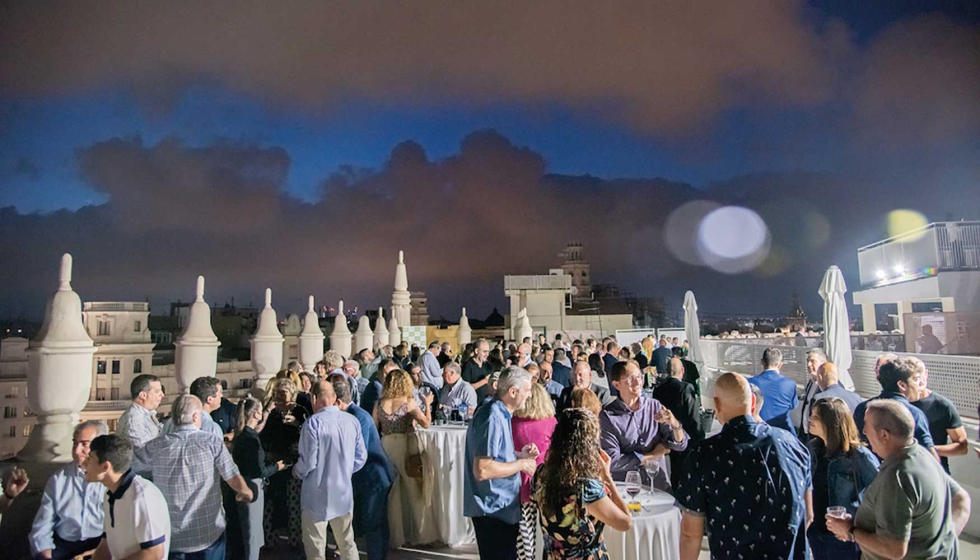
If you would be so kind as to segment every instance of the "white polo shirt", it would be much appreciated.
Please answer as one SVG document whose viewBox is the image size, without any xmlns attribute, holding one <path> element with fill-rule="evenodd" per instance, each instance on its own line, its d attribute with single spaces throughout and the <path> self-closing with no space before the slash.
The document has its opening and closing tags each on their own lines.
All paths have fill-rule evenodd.
<svg viewBox="0 0 980 560">
<path fill-rule="evenodd" d="M 129 471 L 124 477 L 116 492 L 107 492 L 103 502 L 105 535 L 112 559 L 126 558 L 140 551 L 164 543 L 164 558 L 168 558 L 171 538 L 171 526 L 168 505 L 160 490 L 151 482 Z"/>
</svg>

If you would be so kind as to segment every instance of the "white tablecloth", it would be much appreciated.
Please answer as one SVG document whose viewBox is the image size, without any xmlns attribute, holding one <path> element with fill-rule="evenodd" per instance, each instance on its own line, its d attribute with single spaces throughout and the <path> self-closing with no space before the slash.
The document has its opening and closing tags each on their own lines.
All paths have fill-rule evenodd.
<svg viewBox="0 0 980 560">
<path fill-rule="evenodd" d="M 471 520 L 463 516 L 464 488 L 465 448 L 466 427 L 445 425 L 418 431 L 426 452 L 435 472 L 431 505 L 425 514 L 430 515 L 435 524 L 440 541 L 452 547 L 475 542 L 475 534 Z"/>
<path fill-rule="evenodd" d="M 637 498 L 643 507 L 643 511 L 633 516 L 633 528 L 624 534 L 607 526 L 604 530 L 604 539 L 610 558 L 625 560 L 679 560 L 681 512 L 674 504 L 674 497 L 664 491 L 651 494 L 645 490 Z M 618 486 L 621 494 L 626 501 L 631 501 L 621 482 Z"/>
</svg>

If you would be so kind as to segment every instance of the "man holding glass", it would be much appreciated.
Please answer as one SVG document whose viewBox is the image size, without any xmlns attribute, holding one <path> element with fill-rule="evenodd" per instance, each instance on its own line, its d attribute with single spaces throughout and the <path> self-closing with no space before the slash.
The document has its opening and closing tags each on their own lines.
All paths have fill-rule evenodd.
<svg viewBox="0 0 980 560">
<path fill-rule="evenodd" d="M 619 392 L 619 396 L 604 407 L 599 416 L 601 432 L 600 446 L 610 457 L 612 474 L 615 480 L 623 481 L 628 471 L 639 471 L 643 465 L 653 462 L 659 466 L 655 469 L 660 474 L 651 482 L 648 475 L 646 482 L 666 491 L 670 486 L 666 476 L 664 456 L 671 451 L 682 451 L 687 448 L 689 437 L 673 414 L 657 400 L 642 395 L 643 376 L 637 363 L 631 360 L 614 363 L 609 375 L 610 382 Z"/>
</svg>

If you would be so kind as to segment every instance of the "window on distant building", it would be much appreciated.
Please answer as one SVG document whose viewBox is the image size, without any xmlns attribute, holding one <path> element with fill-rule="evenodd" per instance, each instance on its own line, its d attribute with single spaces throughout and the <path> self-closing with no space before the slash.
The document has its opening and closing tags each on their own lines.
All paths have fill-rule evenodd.
<svg viewBox="0 0 980 560">
<path fill-rule="evenodd" d="M 142 372 L 142 363 L 141 359 L 136 359 L 134 362 L 134 366 L 133 373 L 136 374 L 141 374 Z"/>
<path fill-rule="evenodd" d="M 32 426 L 31 425 L 27 425 L 23 427 L 23 437 L 29 437 L 31 430 Z"/>
<path fill-rule="evenodd" d="M 17 418 L 17 407 L 7 406 L 4 409 L 4 418 L 6 419 Z"/>
<path fill-rule="evenodd" d="M 113 387 L 110 391 L 110 399 L 113 400 L 119 400 L 119 388 L 117 387 Z"/>
<path fill-rule="evenodd" d="M 243 389 L 248 389 L 252 388 L 253 384 L 253 379 L 249 378 L 244 378 L 240 380 L 240 388 Z"/>
<path fill-rule="evenodd" d="M 96 393 L 96 400 L 99 401 L 105 401 L 106 399 L 106 390 L 103 388 L 97 388 Z"/>
<path fill-rule="evenodd" d="M 106 374 L 106 365 L 107 365 L 105 360 L 97 360 L 97 374 Z"/>
<path fill-rule="evenodd" d="M 117 424 L 117 419 L 111 419 L 107 421 L 107 425 L 110 432 L 111 433 L 115 432 Z"/>
<path fill-rule="evenodd" d="M 9 429 L 8 436 L 6 436 L 12 438 L 16 437 L 16 426 L 11 426 Z"/>
<path fill-rule="evenodd" d="M 134 324 L 134 331 L 138 333 L 141 332 L 141 321 L 135 321 Z"/>
<path fill-rule="evenodd" d="M 98 336 L 110 336 L 110 324 L 108 321 L 100 320 L 98 323 Z"/>
<path fill-rule="evenodd" d="M 120 372 L 120 361 L 118 360 L 113 360 L 112 363 L 112 373 L 115 374 L 119 374 Z"/>
</svg>

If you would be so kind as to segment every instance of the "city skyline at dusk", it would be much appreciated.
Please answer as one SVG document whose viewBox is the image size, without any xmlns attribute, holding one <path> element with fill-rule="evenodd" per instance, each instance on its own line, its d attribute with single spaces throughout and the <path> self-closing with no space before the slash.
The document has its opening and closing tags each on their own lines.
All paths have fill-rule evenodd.
<svg viewBox="0 0 980 560">
<path fill-rule="evenodd" d="M 968 2 L 896 2 L 874 7 L 827 0 L 705 6 L 547 2 L 531 5 L 375 4 L 262 7 L 215 3 L 196 5 L 6 5 L 0 47 L 0 317 L 40 318 L 63 252 L 75 256 L 75 288 L 86 301 L 150 299 L 155 306 L 191 298 L 198 273 L 208 278 L 208 303 L 261 301 L 263 288 L 272 286 L 280 313 L 302 313 L 309 293 L 326 306 L 343 299 L 364 308 L 389 307 L 397 251 L 404 249 L 411 289 L 427 292 L 431 317 L 457 318 L 463 306 L 476 318 L 504 305 L 503 275 L 547 273 L 568 241 L 582 242 L 596 282 L 664 300 L 675 310 L 690 289 L 706 313 L 785 313 L 795 291 L 810 315 L 820 315 L 818 285 L 827 266 L 840 265 L 851 291 L 859 288 L 856 249 L 918 223 L 980 219 L 980 9 Z M 895 210 L 909 210 L 913 220 L 895 224 Z"/>
</svg>

